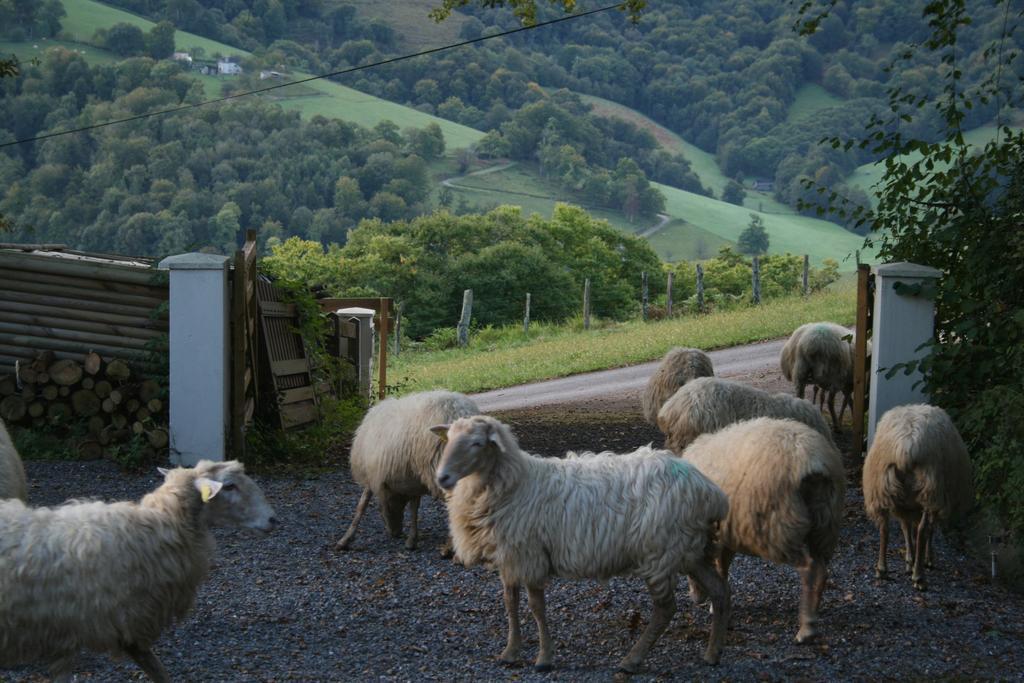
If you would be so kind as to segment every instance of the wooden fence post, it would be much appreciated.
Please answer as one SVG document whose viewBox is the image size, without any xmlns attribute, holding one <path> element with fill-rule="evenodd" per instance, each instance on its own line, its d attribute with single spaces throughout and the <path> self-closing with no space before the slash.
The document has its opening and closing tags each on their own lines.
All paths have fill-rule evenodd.
<svg viewBox="0 0 1024 683">
<path fill-rule="evenodd" d="M 471 317 L 473 298 L 473 293 L 471 289 L 464 290 L 462 311 L 458 327 L 458 342 L 461 347 L 466 347 L 468 343 L 469 326 Z"/>
<path fill-rule="evenodd" d="M 851 454 L 858 458 L 863 453 L 867 387 L 867 341 L 872 303 L 870 293 L 870 267 L 866 265 L 859 265 L 857 275 L 857 301 L 854 346 L 853 392 L 851 410 L 852 431 Z"/>
<path fill-rule="evenodd" d="M 530 321 L 530 314 L 531 294 L 526 292 L 525 311 L 524 320 L 523 324 L 524 334 L 528 334 Z"/>
<path fill-rule="evenodd" d="M 698 263 L 696 266 L 696 298 L 698 310 L 701 314 L 705 311 L 704 301 L 704 284 L 703 280 L 704 276 L 703 265 Z"/>
<path fill-rule="evenodd" d="M 805 254 L 803 257 L 802 286 L 802 292 L 805 297 L 810 294 L 809 284 L 809 255 Z"/>
<path fill-rule="evenodd" d="M 394 341 L 394 347 L 393 352 L 396 357 L 400 355 L 400 334 L 401 318 L 403 305 L 400 301 L 396 306 L 395 318 Z"/>
<path fill-rule="evenodd" d="M 752 278 L 753 302 L 756 306 L 761 303 L 760 272 L 758 256 L 753 256 L 752 261 Z"/>
<path fill-rule="evenodd" d="M 381 401 L 386 397 L 387 387 L 387 376 L 386 372 L 387 364 L 387 349 L 389 332 L 388 327 L 389 305 L 390 299 L 385 298 L 381 298 L 379 306 L 380 328 L 379 368 L 378 389 L 378 396 Z"/>
<path fill-rule="evenodd" d="M 584 287 L 583 316 L 583 322 L 584 330 L 589 330 L 590 324 L 590 312 L 591 286 L 590 279 L 586 277 Z"/>
<path fill-rule="evenodd" d="M 646 271 L 642 271 L 642 288 L 641 292 L 642 304 L 642 319 L 647 322 L 648 316 L 649 292 L 648 289 L 648 275 Z"/>
<path fill-rule="evenodd" d="M 666 316 L 671 318 L 673 311 L 673 290 L 674 272 L 670 270 L 667 275 L 667 286 L 666 309 Z"/>
</svg>

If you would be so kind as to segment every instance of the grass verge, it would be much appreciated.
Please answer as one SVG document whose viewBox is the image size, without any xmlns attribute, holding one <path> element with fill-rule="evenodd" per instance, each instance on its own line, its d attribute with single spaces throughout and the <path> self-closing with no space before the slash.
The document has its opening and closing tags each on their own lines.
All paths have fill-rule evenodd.
<svg viewBox="0 0 1024 683">
<path fill-rule="evenodd" d="M 631 321 L 582 333 L 575 324 L 533 326 L 528 339 L 519 328 L 509 327 L 497 334 L 489 330 L 477 335 L 467 349 L 405 353 L 391 360 L 389 373 L 400 394 L 439 388 L 469 393 L 657 360 L 672 346 L 687 346 L 709 350 L 785 336 L 798 326 L 810 320 L 829 320 L 850 325 L 854 318 L 856 299 L 855 288 L 845 284 L 811 296 L 780 299 L 758 306 L 700 316 L 689 316 L 651 323 Z"/>
</svg>

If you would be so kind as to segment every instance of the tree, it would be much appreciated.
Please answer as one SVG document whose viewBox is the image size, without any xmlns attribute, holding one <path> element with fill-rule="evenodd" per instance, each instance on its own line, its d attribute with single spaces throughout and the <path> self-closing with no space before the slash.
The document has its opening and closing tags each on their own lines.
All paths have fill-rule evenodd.
<svg viewBox="0 0 1024 683">
<path fill-rule="evenodd" d="M 524 25 L 531 25 L 536 23 L 537 0 L 478 0 L 479 4 L 484 7 L 509 6 L 516 17 L 520 19 Z M 477 4 L 472 0 L 443 0 L 441 6 L 434 9 L 430 12 L 431 18 L 439 22 L 449 17 L 452 11 L 471 4 Z M 625 0 L 620 6 L 623 11 L 628 11 L 632 20 L 636 21 L 646 5 L 646 0 Z M 550 4 L 559 6 L 567 13 L 573 12 L 576 8 L 576 0 L 549 0 Z"/>
<path fill-rule="evenodd" d="M 889 373 L 920 367 L 929 398 L 951 414 L 975 462 L 977 495 L 1019 539 L 1024 529 L 1024 436 L 1019 417 L 1024 411 L 1024 267 L 1024 231 L 1019 227 L 1024 210 L 1024 132 L 1005 125 L 1010 112 L 1024 105 L 1024 82 L 1015 59 L 1014 32 L 1024 16 L 1024 8 L 1008 0 L 998 2 L 1001 28 L 981 54 L 984 77 L 977 89 L 965 88 L 965 70 L 961 59 L 965 33 L 972 24 L 971 9 L 958 0 L 935 0 L 923 8 L 928 39 L 905 51 L 905 57 L 940 63 L 942 68 L 934 72 L 941 88 L 912 91 L 898 85 L 889 92 L 889 114 L 872 117 L 862 139 L 832 138 L 833 148 L 870 148 L 884 155 L 885 175 L 880 183 L 876 209 L 849 206 L 835 191 L 828 196 L 838 212 L 852 214 L 856 224 L 869 227 L 881 261 L 912 261 L 943 270 L 933 289 L 907 292 L 935 299 L 936 327 L 927 358 L 891 368 Z M 967 144 L 963 129 L 974 109 L 987 109 L 997 123 L 996 137 L 980 148 Z M 915 134 L 914 125 L 924 118 L 941 126 L 940 139 Z M 812 32 L 827 11 L 804 16 L 803 31 Z"/>
<path fill-rule="evenodd" d="M 746 195 L 746 191 L 740 183 L 734 180 L 730 180 L 725 187 L 722 194 L 721 199 L 726 202 L 740 206 L 742 206 Z"/>
<path fill-rule="evenodd" d="M 152 27 L 145 38 L 146 51 L 149 56 L 155 59 L 165 59 L 171 57 L 175 50 L 175 27 L 170 21 L 161 21 Z"/>
<path fill-rule="evenodd" d="M 146 36 L 140 28 L 131 24 L 121 22 L 114 25 L 107 30 L 104 46 L 109 50 L 122 57 L 142 55 L 146 50 Z"/>
<path fill-rule="evenodd" d="M 758 214 L 750 213 L 751 220 L 747 227 L 739 236 L 737 243 L 738 250 L 742 253 L 750 255 L 758 255 L 765 254 L 769 247 L 769 236 L 764 226 L 763 220 Z"/>
</svg>

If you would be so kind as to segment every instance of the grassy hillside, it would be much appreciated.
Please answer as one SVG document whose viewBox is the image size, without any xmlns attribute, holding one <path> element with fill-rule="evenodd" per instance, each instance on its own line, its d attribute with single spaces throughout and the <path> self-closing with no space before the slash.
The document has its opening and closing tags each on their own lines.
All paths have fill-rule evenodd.
<svg viewBox="0 0 1024 683">
<path fill-rule="evenodd" d="M 402 127 L 423 127 L 432 121 L 438 123 L 443 130 L 448 150 L 464 148 L 482 137 L 482 132 L 325 80 L 312 81 L 307 86 L 315 95 L 290 99 L 282 104 L 288 108 L 298 110 L 305 118 L 319 114 L 342 119 L 370 127 L 383 120 L 390 120 Z M 62 29 L 72 35 L 75 41 L 87 41 L 98 28 L 105 28 L 120 22 L 130 23 L 148 32 L 153 23 L 139 16 L 90 0 L 63 0 L 67 15 L 62 22 Z M 250 56 L 246 51 L 183 31 L 177 31 L 175 38 L 176 47 L 181 51 L 201 47 L 208 57 L 214 54 Z M 83 46 L 76 47 L 87 50 L 85 57 L 91 61 L 98 61 L 103 51 Z M 216 96 L 220 92 L 209 92 L 217 83 L 216 79 L 205 83 L 209 95 Z M 294 73 L 294 79 L 305 78 L 308 74 Z M 8 50 L 20 55 L 22 51 Z M 45 43 L 36 43 L 42 48 Z"/>
<path fill-rule="evenodd" d="M 458 42 L 460 30 L 469 17 L 454 11 L 445 21 L 438 23 L 428 18 L 428 13 L 440 4 L 434 0 L 403 0 L 399 2 L 381 2 L 377 0 L 349 0 L 345 3 L 337 2 L 333 4 L 349 4 L 355 6 L 359 17 L 366 20 L 379 20 L 394 29 L 400 35 L 397 44 L 402 52 L 413 52 Z"/>
<path fill-rule="evenodd" d="M 669 253 L 677 254 L 674 258 L 685 258 L 685 245 L 694 238 L 686 234 L 687 225 L 696 225 L 723 240 L 734 242 L 749 223 L 751 213 L 758 213 L 762 218 L 770 238 L 770 253 L 808 254 L 816 264 L 826 257 L 840 261 L 841 270 L 854 269 L 853 252 L 861 247 L 862 239 L 833 223 L 790 213 L 782 214 L 755 211 L 660 184 L 655 185 L 666 195 L 666 213 L 683 222 L 682 226 L 670 224 L 662 231 L 648 239 L 657 252 L 664 257 Z"/>
<path fill-rule="evenodd" d="M 661 184 L 655 184 L 667 196 L 666 211 L 672 218 L 668 224 L 648 239 L 659 255 L 668 260 L 689 260 L 713 256 L 721 245 L 733 244 L 749 223 L 751 210 Z M 458 180 L 452 189 L 456 203 L 462 197 L 473 206 L 486 207 L 501 204 L 522 205 L 525 214 L 537 213 L 549 218 L 556 202 L 580 203 L 571 193 L 554 191 L 538 174 L 534 166 L 520 163 L 508 169 Z M 853 260 L 842 261 L 861 245 L 861 239 L 832 223 L 791 213 L 781 214 L 760 212 L 770 236 L 770 253 L 808 253 L 816 264 L 825 258 L 838 259 L 844 270 L 853 268 Z M 630 224 L 620 212 L 587 207 L 589 212 L 626 232 L 638 232 L 650 227 L 652 222 Z"/>
<path fill-rule="evenodd" d="M 874 200 L 875 194 L 874 188 L 881 182 L 885 170 L 884 163 L 879 162 L 861 165 L 845 180 L 849 184 L 861 188 Z M 997 129 L 994 125 L 989 125 L 970 130 L 964 136 L 967 143 L 973 146 L 982 146 L 996 137 Z M 920 159 L 920 154 L 916 152 L 907 156 L 907 161 L 911 163 Z"/>
<path fill-rule="evenodd" d="M 797 90 L 794 101 L 788 108 L 786 122 L 789 123 L 799 121 L 822 109 L 843 105 L 843 99 L 833 95 L 817 84 L 806 84 Z"/>
</svg>

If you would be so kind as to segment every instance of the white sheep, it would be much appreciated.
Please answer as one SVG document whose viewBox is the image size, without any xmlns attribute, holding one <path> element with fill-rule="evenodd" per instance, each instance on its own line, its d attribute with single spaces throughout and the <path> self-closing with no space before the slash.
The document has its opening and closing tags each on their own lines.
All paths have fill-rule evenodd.
<svg viewBox="0 0 1024 683">
<path fill-rule="evenodd" d="M 713 366 L 710 358 L 702 351 L 697 349 L 676 347 L 668 351 L 656 371 L 651 375 L 642 398 L 642 414 L 650 424 L 657 425 L 657 413 L 668 398 L 689 381 L 701 377 L 714 376 Z"/>
<path fill-rule="evenodd" d="M 801 577 L 800 624 L 796 640 L 802 643 L 815 635 L 818 609 L 827 577 L 827 567 L 837 545 L 843 510 L 845 474 L 840 455 L 830 439 L 804 424 L 791 420 L 761 418 L 732 425 L 716 433 L 699 436 L 681 455 L 724 490 L 729 498 L 729 513 L 721 527 L 718 566 L 723 580 L 727 580 L 730 563 L 736 553 L 756 556 L 777 563 L 797 567 Z M 703 600 L 699 590 L 694 590 L 696 600 Z"/>
<path fill-rule="evenodd" d="M 699 472 L 667 452 L 644 447 L 629 455 L 602 453 L 564 459 L 539 458 L 521 450 L 509 427 L 491 417 L 477 416 L 434 428 L 436 434 L 447 441 L 437 473 L 438 484 L 452 492 L 448 499 L 449 522 L 457 556 L 468 566 L 483 563 L 499 570 L 508 620 L 508 641 L 500 660 L 515 663 L 520 655 L 519 591 L 525 585 L 529 604 L 539 630 L 538 670 L 550 669 L 554 650 L 546 623 L 544 589 L 549 576 L 605 579 L 618 575 L 634 575 L 645 581 L 655 606 L 650 623 L 619 667 L 626 672 L 636 671 L 677 610 L 673 591 L 680 571 L 709 593 L 715 611 L 705 661 L 718 662 L 729 611 L 729 587 L 715 572 L 711 561 L 716 526 L 727 514 L 728 502 L 722 491 Z"/>
<path fill-rule="evenodd" d="M 23 501 L 27 501 L 27 490 L 25 473 L 21 459 L 5 426 L 4 421 L 0 418 L 0 500 L 11 498 L 19 499 Z"/>
<path fill-rule="evenodd" d="M 406 548 L 415 549 L 418 538 L 418 512 L 421 495 L 443 498 L 443 493 L 435 482 L 435 472 L 443 446 L 429 431 L 432 426 L 480 413 L 478 406 L 464 394 L 446 391 L 429 391 L 380 402 L 368 411 L 355 434 L 350 453 L 351 476 L 363 489 L 354 517 L 346 533 L 336 544 L 336 549 L 346 549 L 350 544 L 368 504 L 374 495 L 378 498 L 385 526 L 392 537 L 400 537 L 405 507 L 410 506 L 410 531 L 406 541 Z"/>
<path fill-rule="evenodd" d="M 48 664 L 57 681 L 70 680 L 76 656 L 83 649 L 130 656 L 154 682 L 171 681 L 152 647 L 164 629 L 186 615 L 208 570 L 214 545 L 208 526 L 233 525 L 268 532 L 276 525 L 273 510 L 239 463 L 202 461 L 194 468 L 165 471 L 165 483 L 138 502 L 70 502 L 58 507 L 32 509 L 15 500 L 0 503 L 0 669 L 35 662 Z"/>
<path fill-rule="evenodd" d="M 810 384 L 815 386 L 814 402 L 820 389 L 823 393 L 822 400 L 827 401 L 833 425 L 838 428 L 839 422 L 834 407 L 834 395 L 840 391 L 845 397 L 838 416 L 845 411 L 847 405 L 852 405 L 853 374 L 854 356 L 850 329 L 828 321 L 804 324 L 795 330 L 784 346 L 780 355 L 780 368 L 785 379 L 794 382 L 796 395 L 803 399 L 806 385 Z"/>
<path fill-rule="evenodd" d="M 889 515 L 893 515 L 900 521 L 905 541 L 904 557 L 915 589 L 926 590 L 924 564 L 931 565 L 931 537 L 936 523 L 956 519 L 970 508 L 974 499 L 971 464 L 964 442 L 946 412 L 935 406 L 919 404 L 894 407 L 885 413 L 877 425 L 872 445 L 864 462 L 862 478 L 865 506 L 868 516 L 879 525 L 880 543 L 876 577 L 886 577 Z"/>
<path fill-rule="evenodd" d="M 699 435 L 717 431 L 733 423 L 760 417 L 768 417 L 797 420 L 820 432 L 831 442 L 831 432 L 820 412 L 813 404 L 783 393 L 774 394 L 740 383 L 718 378 L 708 377 L 693 380 L 677 391 L 662 407 L 658 415 L 658 427 L 666 435 L 666 447 L 679 453 Z"/>
</svg>

